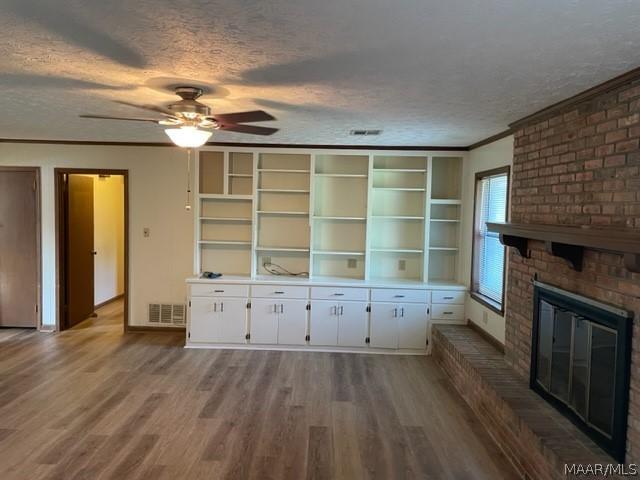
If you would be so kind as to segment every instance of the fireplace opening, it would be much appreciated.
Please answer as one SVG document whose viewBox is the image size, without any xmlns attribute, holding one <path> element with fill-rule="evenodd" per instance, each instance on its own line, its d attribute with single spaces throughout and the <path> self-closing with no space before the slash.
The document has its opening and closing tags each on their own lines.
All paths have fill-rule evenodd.
<svg viewBox="0 0 640 480">
<path fill-rule="evenodd" d="M 558 288 L 534 281 L 534 309 L 530 387 L 578 426 L 602 448 L 619 462 L 624 462 L 626 439 L 632 330 L 632 313 Z"/>
</svg>

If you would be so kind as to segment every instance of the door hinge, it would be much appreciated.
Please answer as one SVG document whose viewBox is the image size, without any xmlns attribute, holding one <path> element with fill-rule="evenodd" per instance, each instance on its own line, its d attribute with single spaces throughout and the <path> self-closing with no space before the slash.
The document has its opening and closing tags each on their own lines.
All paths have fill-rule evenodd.
<svg viewBox="0 0 640 480">
<path fill-rule="evenodd" d="M 430 308 L 427 308 L 427 315 L 431 314 L 430 313 Z"/>
<path fill-rule="evenodd" d="M 305 337 L 305 341 L 310 341 L 310 335 L 306 335 Z"/>
<path fill-rule="evenodd" d="M 370 343 L 370 337 L 366 337 L 365 339 L 365 343 L 368 344 Z"/>
<path fill-rule="evenodd" d="M 366 310 L 367 313 L 370 313 L 371 311 L 371 306 L 369 305 L 367 305 Z"/>
<path fill-rule="evenodd" d="M 306 310 L 309 311 L 311 310 L 311 305 L 310 303 L 306 305 Z"/>
<path fill-rule="evenodd" d="M 246 306 L 247 309 L 251 309 L 251 302 L 248 302 Z"/>
<path fill-rule="evenodd" d="M 39 307 L 37 303 L 35 306 L 35 312 L 38 313 L 39 309 Z"/>
<path fill-rule="evenodd" d="M 37 190 L 37 180 L 34 180 L 33 183 L 33 191 L 36 192 Z"/>
<path fill-rule="evenodd" d="M 191 301 L 188 302 L 189 307 L 191 307 Z"/>
<path fill-rule="evenodd" d="M 250 340 L 250 333 L 247 333 L 245 336 L 246 341 L 247 340 Z"/>
<path fill-rule="evenodd" d="M 190 330 L 187 335 L 187 336 L 190 340 Z"/>
</svg>

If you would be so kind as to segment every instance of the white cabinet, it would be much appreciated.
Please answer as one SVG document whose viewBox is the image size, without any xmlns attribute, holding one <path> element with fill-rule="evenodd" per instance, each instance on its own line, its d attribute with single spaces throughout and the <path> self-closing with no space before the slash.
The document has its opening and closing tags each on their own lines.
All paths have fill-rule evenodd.
<svg viewBox="0 0 640 480">
<path fill-rule="evenodd" d="M 246 313 L 247 299 L 237 298 L 219 298 L 193 297 L 191 300 L 190 323 L 189 336 L 194 342 L 228 343 L 244 343 L 246 334 Z"/>
<path fill-rule="evenodd" d="M 428 318 L 428 304 L 413 304 L 373 303 L 371 307 L 371 321 L 370 346 L 375 348 L 400 349 L 417 349 L 422 350 L 426 349 Z"/>
<path fill-rule="evenodd" d="M 365 347 L 368 330 L 368 315 L 366 302 L 336 302 L 328 300 L 313 300 L 311 304 L 310 329 L 310 344 L 320 346 Z"/>
<path fill-rule="evenodd" d="M 338 316 L 337 303 L 329 300 L 315 300 L 311 302 L 310 329 L 310 345 L 323 346 L 333 346 L 337 345 L 338 337 Z"/>
<path fill-rule="evenodd" d="M 271 344 L 304 345 L 306 334 L 306 300 L 276 300 L 269 298 L 252 299 L 251 310 L 250 333 L 250 344 Z"/>
<path fill-rule="evenodd" d="M 405 305 L 399 305 L 398 320 L 399 333 L 398 338 L 398 347 L 401 349 L 426 349 L 428 321 L 428 306 L 425 304 L 407 304 Z"/>
</svg>

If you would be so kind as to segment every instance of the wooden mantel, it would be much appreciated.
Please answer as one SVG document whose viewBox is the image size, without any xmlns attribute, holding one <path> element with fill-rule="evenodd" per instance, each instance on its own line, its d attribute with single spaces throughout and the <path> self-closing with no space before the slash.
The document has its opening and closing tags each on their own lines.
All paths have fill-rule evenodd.
<svg viewBox="0 0 640 480">
<path fill-rule="evenodd" d="M 555 256 L 562 257 L 576 270 L 581 272 L 584 248 L 608 251 L 623 254 L 626 268 L 633 272 L 640 272 L 640 231 L 574 226 L 535 224 L 495 223 L 487 222 L 488 231 L 499 233 L 502 244 L 516 248 L 523 257 L 529 257 L 528 240 L 537 240 L 544 241 L 548 252 Z"/>
</svg>

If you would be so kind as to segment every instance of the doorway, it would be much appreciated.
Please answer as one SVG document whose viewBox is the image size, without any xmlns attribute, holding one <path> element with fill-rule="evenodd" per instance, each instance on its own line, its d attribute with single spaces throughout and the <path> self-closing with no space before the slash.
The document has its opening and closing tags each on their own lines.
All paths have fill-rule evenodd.
<svg viewBox="0 0 640 480">
<path fill-rule="evenodd" d="M 56 169 L 56 217 L 58 248 L 59 330 L 65 330 L 71 328 L 96 315 L 97 310 L 113 302 L 124 300 L 124 330 L 128 329 L 128 172 L 121 170 L 67 169 Z"/>
<path fill-rule="evenodd" d="M 40 210 L 40 186 L 39 177 L 40 169 L 36 167 L 0 167 L 0 327 L 15 327 L 38 328 L 41 323 L 41 297 Z"/>
</svg>

